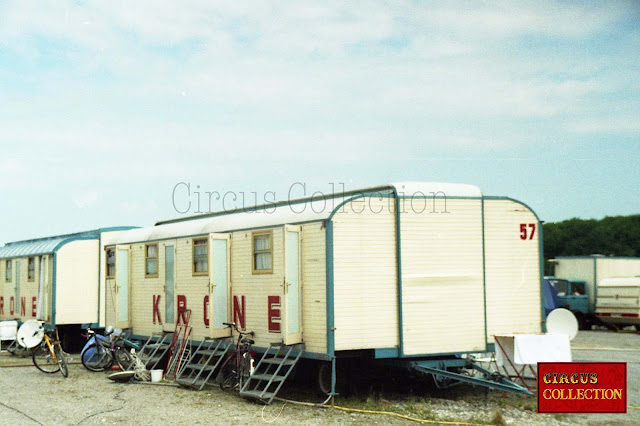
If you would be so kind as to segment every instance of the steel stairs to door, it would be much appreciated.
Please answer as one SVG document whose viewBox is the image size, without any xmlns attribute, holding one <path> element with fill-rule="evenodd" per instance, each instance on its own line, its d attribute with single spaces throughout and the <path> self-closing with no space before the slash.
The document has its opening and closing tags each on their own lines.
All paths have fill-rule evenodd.
<svg viewBox="0 0 640 426">
<path fill-rule="evenodd" d="M 292 371 L 300 358 L 304 350 L 304 344 L 287 345 L 281 344 L 277 344 L 268 349 L 255 368 L 254 372 L 244 384 L 240 391 L 240 395 L 247 398 L 257 400 L 265 404 L 270 404 L 282 387 L 285 381 Z"/>
<path fill-rule="evenodd" d="M 141 360 L 145 365 L 148 370 L 156 369 L 156 368 L 167 354 L 170 348 L 173 336 L 173 333 L 164 333 L 160 336 L 150 336 L 138 353 Z"/>
<path fill-rule="evenodd" d="M 200 344 L 191 354 L 188 361 L 178 373 L 176 381 L 179 385 L 193 389 L 200 390 L 208 384 L 213 374 L 223 362 L 227 353 L 232 346 L 232 341 L 230 337 L 225 337 L 216 339 L 205 339 Z"/>
</svg>

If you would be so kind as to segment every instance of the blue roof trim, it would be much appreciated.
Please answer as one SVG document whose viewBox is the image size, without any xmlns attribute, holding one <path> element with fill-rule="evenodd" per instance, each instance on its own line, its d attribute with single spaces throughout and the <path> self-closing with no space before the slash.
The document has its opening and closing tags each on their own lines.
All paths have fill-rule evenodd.
<svg viewBox="0 0 640 426">
<path fill-rule="evenodd" d="M 110 227 L 78 233 L 66 234 L 55 236 L 11 242 L 0 248 L 0 259 L 8 259 L 24 257 L 37 256 L 56 253 L 61 247 L 70 242 L 77 240 L 100 239 L 100 233 L 132 229 L 136 227 Z"/>
</svg>

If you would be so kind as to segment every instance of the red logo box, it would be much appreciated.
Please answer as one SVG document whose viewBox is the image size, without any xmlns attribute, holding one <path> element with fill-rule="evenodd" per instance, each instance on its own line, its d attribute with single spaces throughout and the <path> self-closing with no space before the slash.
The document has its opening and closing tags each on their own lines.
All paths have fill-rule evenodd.
<svg viewBox="0 0 640 426">
<path fill-rule="evenodd" d="M 599 363 L 575 363 L 538 363 L 537 378 L 538 391 L 537 396 L 537 413 L 627 413 L 627 362 Z"/>
</svg>

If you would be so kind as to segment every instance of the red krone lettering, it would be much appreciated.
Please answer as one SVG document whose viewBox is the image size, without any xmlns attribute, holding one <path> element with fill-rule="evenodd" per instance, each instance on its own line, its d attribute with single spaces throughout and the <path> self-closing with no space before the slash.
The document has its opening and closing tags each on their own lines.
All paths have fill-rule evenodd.
<svg viewBox="0 0 640 426">
<path fill-rule="evenodd" d="M 0 296 L 0 315 L 4 315 L 4 297 L 2 296 Z"/>
<path fill-rule="evenodd" d="M 20 304 L 20 316 L 25 316 L 26 312 L 26 299 L 25 297 L 21 297 Z"/>
<path fill-rule="evenodd" d="M 153 324 L 156 324 L 156 319 L 157 317 L 157 322 L 158 324 L 162 324 L 162 322 L 159 308 L 159 304 L 161 297 L 161 295 L 153 295 Z"/>
<path fill-rule="evenodd" d="M 280 295 L 273 295 L 268 297 L 268 328 L 269 332 L 281 332 L 280 317 Z"/>
<path fill-rule="evenodd" d="M 239 325 L 239 328 L 243 330 L 245 329 L 245 295 L 241 296 L 240 303 L 238 297 L 234 295 L 234 322 Z"/>
<path fill-rule="evenodd" d="M 208 314 L 209 300 L 209 295 L 205 295 L 203 301 L 203 319 L 205 327 L 209 327 L 210 323 Z"/>
<path fill-rule="evenodd" d="M 10 315 L 14 315 L 15 311 L 15 300 L 13 296 L 11 296 L 10 299 Z"/>
<path fill-rule="evenodd" d="M 34 297 L 32 299 L 32 317 L 34 317 L 35 319 L 37 312 L 37 302 L 36 304 L 37 299 L 38 298 Z"/>
</svg>

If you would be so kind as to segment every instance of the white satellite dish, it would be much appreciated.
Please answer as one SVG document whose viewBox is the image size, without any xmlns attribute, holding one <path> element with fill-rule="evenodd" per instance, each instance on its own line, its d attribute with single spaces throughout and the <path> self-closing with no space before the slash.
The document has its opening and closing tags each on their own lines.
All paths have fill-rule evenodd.
<svg viewBox="0 0 640 426">
<path fill-rule="evenodd" d="M 17 335 L 17 342 L 22 346 L 28 349 L 35 347 L 40 344 L 43 339 L 44 335 L 44 327 L 39 321 L 35 320 L 26 320 L 19 329 Z"/>
<path fill-rule="evenodd" d="M 573 340 L 577 334 L 578 330 L 578 322 L 574 314 L 569 310 L 562 308 L 558 308 L 549 313 L 546 321 L 547 333 L 557 335 L 568 335 L 570 340 Z"/>
</svg>

